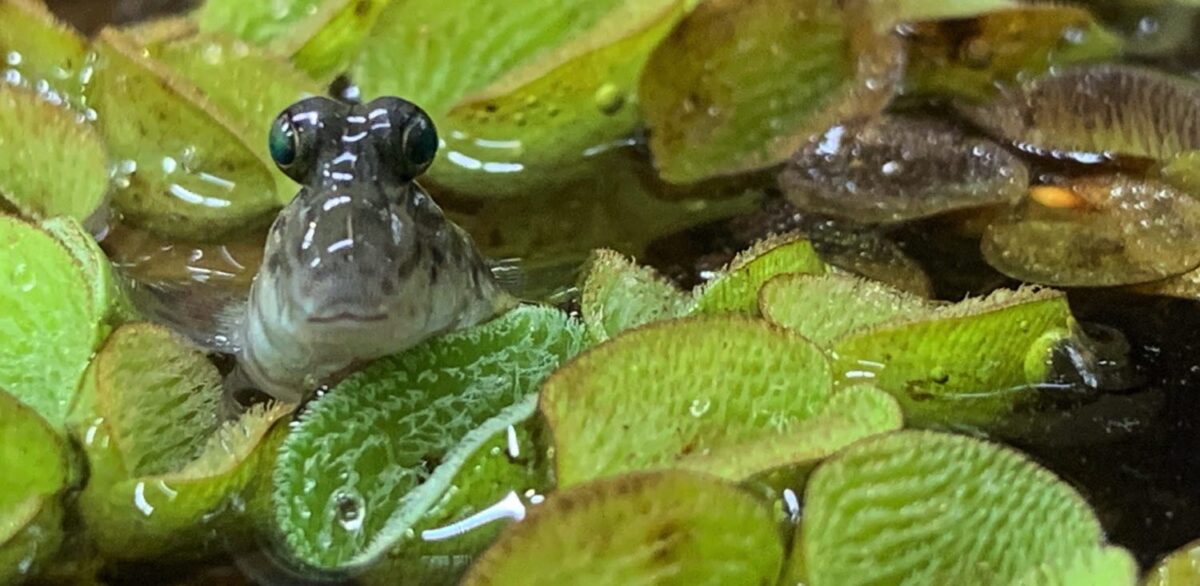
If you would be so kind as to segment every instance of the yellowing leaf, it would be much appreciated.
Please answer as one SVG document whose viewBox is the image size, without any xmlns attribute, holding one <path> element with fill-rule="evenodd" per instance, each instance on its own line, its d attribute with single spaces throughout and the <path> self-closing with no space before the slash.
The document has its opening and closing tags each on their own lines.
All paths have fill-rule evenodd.
<svg viewBox="0 0 1200 586">
<path fill-rule="evenodd" d="M 903 59 L 899 39 L 873 27 L 871 7 L 865 2 L 822 0 L 711 0 L 700 5 L 656 48 L 642 77 L 639 93 L 650 136 L 650 146 L 662 178 L 677 184 L 765 168 L 783 161 L 812 135 L 843 119 L 876 114 L 889 102 Z"/>
</svg>

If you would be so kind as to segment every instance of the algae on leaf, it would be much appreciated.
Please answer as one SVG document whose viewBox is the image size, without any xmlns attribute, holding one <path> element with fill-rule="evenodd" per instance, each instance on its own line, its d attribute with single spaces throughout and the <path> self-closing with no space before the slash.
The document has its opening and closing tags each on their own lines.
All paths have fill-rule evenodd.
<svg viewBox="0 0 1200 586">
<path fill-rule="evenodd" d="M 1070 564 L 1080 552 L 1102 547 L 1103 532 L 1088 503 L 1070 486 L 1012 449 L 968 437 L 930 432 L 902 431 L 861 440 L 820 465 L 810 478 L 805 493 L 801 537 L 794 542 L 793 558 L 803 562 L 808 584 L 815 586 L 850 586 L 872 584 L 978 584 L 984 586 L 1011 585 L 1042 564 Z"/>
<path fill-rule="evenodd" d="M 736 256 L 720 273 L 707 283 L 697 287 L 693 294 L 695 311 L 699 313 L 757 313 L 759 291 L 763 284 L 775 276 L 792 273 L 823 274 L 828 270 L 817 254 L 812 244 L 800 234 L 793 233 L 764 239 Z"/>
<path fill-rule="evenodd" d="M 105 147 L 95 132 L 70 111 L 52 104 L 32 91 L 0 83 L 0 199 L 9 204 L 27 218 L 40 219 L 55 216 L 68 216 L 84 223 L 94 217 L 105 203 L 108 186 L 108 161 Z"/>
<path fill-rule="evenodd" d="M 476 561 L 462 584 L 466 586 L 551 586 L 565 584 L 585 586 L 651 586 L 752 585 L 776 583 L 783 560 L 783 547 L 770 504 L 748 492 L 710 476 L 686 472 L 672 471 L 630 475 L 593 482 L 551 495 L 545 503 L 532 510 L 528 519 L 507 529 L 499 541 Z"/>
<path fill-rule="evenodd" d="M 580 305 L 582 318 L 592 339 L 600 343 L 625 330 L 655 321 L 677 317 L 685 313 L 689 304 L 687 295 L 652 269 L 639 265 L 616 252 L 606 249 L 594 251 L 583 283 Z"/>
<path fill-rule="evenodd" d="M 217 409 L 221 391 L 219 373 L 202 352 L 187 345 L 179 336 L 157 325 L 139 323 L 118 327 L 98 354 L 86 374 L 79 399 L 72 412 L 73 431 L 89 461 L 90 478 L 79 498 L 80 512 L 103 555 L 114 559 L 197 558 L 219 550 L 220 546 L 246 544 L 256 526 L 266 521 L 264 478 L 285 427 L 276 424 L 288 409 L 279 406 L 255 407 L 234 421 L 218 422 Z"/>
<path fill-rule="evenodd" d="M 536 387 L 548 373 L 577 352 L 583 344 L 583 329 L 563 313 L 551 308 L 523 306 L 474 328 L 439 337 L 400 354 L 380 360 L 347 379 L 308 408 L 284 444 L 274 472 L 274 513 L 276 526 L 291 556 L 305 565 L 331 569 L 365 565 L 387 555 L 398 558 L 415 557 L 432 548 L 414 539 L 414 528 L 423 522 L 443 522 L 490 503 L 508 491 L 541 487 L 500 485 L 530 482 L 535 475 L 526 462 L 488 454 L 479 457 L 498 459 L 490 464 L 472 458 L 483 445 L 533 413 Z M 470 500 L 457 510 L 440 510 L 437 503 L 458 490 L 470 494 Z M 500 478 L 479 477 L 465 465 L 483 464 Z M 460 555 L 482 546 L 469 537 Z"/>
<path fill-rule="evenodd" d="M 219 110 L 216 102 L 174 71 L 146 56 L 143 49 L 114 29 L 102 30 L 94 45 L 99 55 L 96 76 L 88 94 L 99 114 L 98 124 L 116 164 L 114 204 L 130 222 L 166 236 L 200 240 L 217 238 L 269 222 L 271 213 L 280 207 L 277 183 L 259 144 L 249 144 L 228 113 Z"/>
<path fill-rule="evenodd" d="M 662 178 L 677 184 L 771 167 L 784 160 L 812 135 L 841 120 L 879 113 L 889 102 L 902 68 L 903 52 L 900 39 L 874 26 L 874 6 L 867 2 L 822 0 L 714 0 L 698 5 L 654 51 L 642 77 L 639 90 L 643 113 L 650 133 L 649 144 Z"/>
<path fill-rule="evenodd" d="M 55 556 L 63 538 L 61 493 L 70 481 L 66 448 L 61 437 L 38 414 L 4 391 L 0 390 L 0 584 L 19 584 L 36 574 Z"/>
<path fill-rule="evenodd" d="M 0 214 L 0 246 L 5 252 L 0 255 L 0 386 L 31 407 L 55 427 L 61 427 L 81 377 L 91 355 L 101 338 L 99 300 L 93 297 L 93 289 L 75 257 L 50 235 L 19 219 Z"/>
</svg>

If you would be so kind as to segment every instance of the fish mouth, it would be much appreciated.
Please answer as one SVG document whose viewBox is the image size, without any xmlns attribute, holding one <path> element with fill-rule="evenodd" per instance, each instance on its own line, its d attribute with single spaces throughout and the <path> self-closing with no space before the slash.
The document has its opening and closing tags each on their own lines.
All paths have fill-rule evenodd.
<svg viewBox="0 0 1200 586">
<path fill-rule="evenodd" d="M 360 322 L 373 322 L 387 320 L 387 315 L 382 313 L 376 314 L 363 314 L 346 311 L 337 313 L 324 315 L 315 315 L 307 318 L 307 322 L 323 324 L 345 322 L 359 323 Z"/>
</svg>

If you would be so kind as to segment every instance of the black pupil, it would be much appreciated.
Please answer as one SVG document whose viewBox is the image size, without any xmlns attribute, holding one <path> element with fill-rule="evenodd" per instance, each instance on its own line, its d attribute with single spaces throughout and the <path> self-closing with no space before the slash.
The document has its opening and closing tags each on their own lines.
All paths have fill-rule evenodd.
<svg viewBox="0 0 1200 586">
<path fill-rule="evenodd" d="M 297 157 L 294 130 L 290 123 L 281 118 L 273 125 L 269 138 L 269 149 L 273 160 L 280 166 L 287 166 L 293 163 Z"/>
<path fill-rule="evenodd" d="M 423 117 L 414 120 L 408 134 L 405 146 L 407 158 L 413 166 L 424 166 L 432 161 L 438 148 L 438 140 L 436 131 L 430 122 Z"/>
</svg>

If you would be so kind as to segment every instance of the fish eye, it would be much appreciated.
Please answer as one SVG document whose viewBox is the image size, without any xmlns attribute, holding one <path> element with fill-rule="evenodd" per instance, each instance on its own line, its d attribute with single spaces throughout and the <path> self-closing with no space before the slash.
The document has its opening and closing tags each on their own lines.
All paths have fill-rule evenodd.
<svg viewBox="0 0 1200 586">
<path fill-rule="evenodd" d="M 411 114 L 406 122 L 401 135 L 400 155 L 402 159 L 402 174 L 408 178 L 414 178 L 425 172 L 434 159 L 439 146 L 439 141 L 436 129 L 430 117 L 424 112 L 418 109 Z"/>
<path fill-rule="evenodd" d="M 269 152 L 273 160 L 281 170 L 286 171 L 296 160 L 298 156 L 298 134 L 285 112 L 278 117 L 271 128 L 268 141 Z"/>
</svg>

